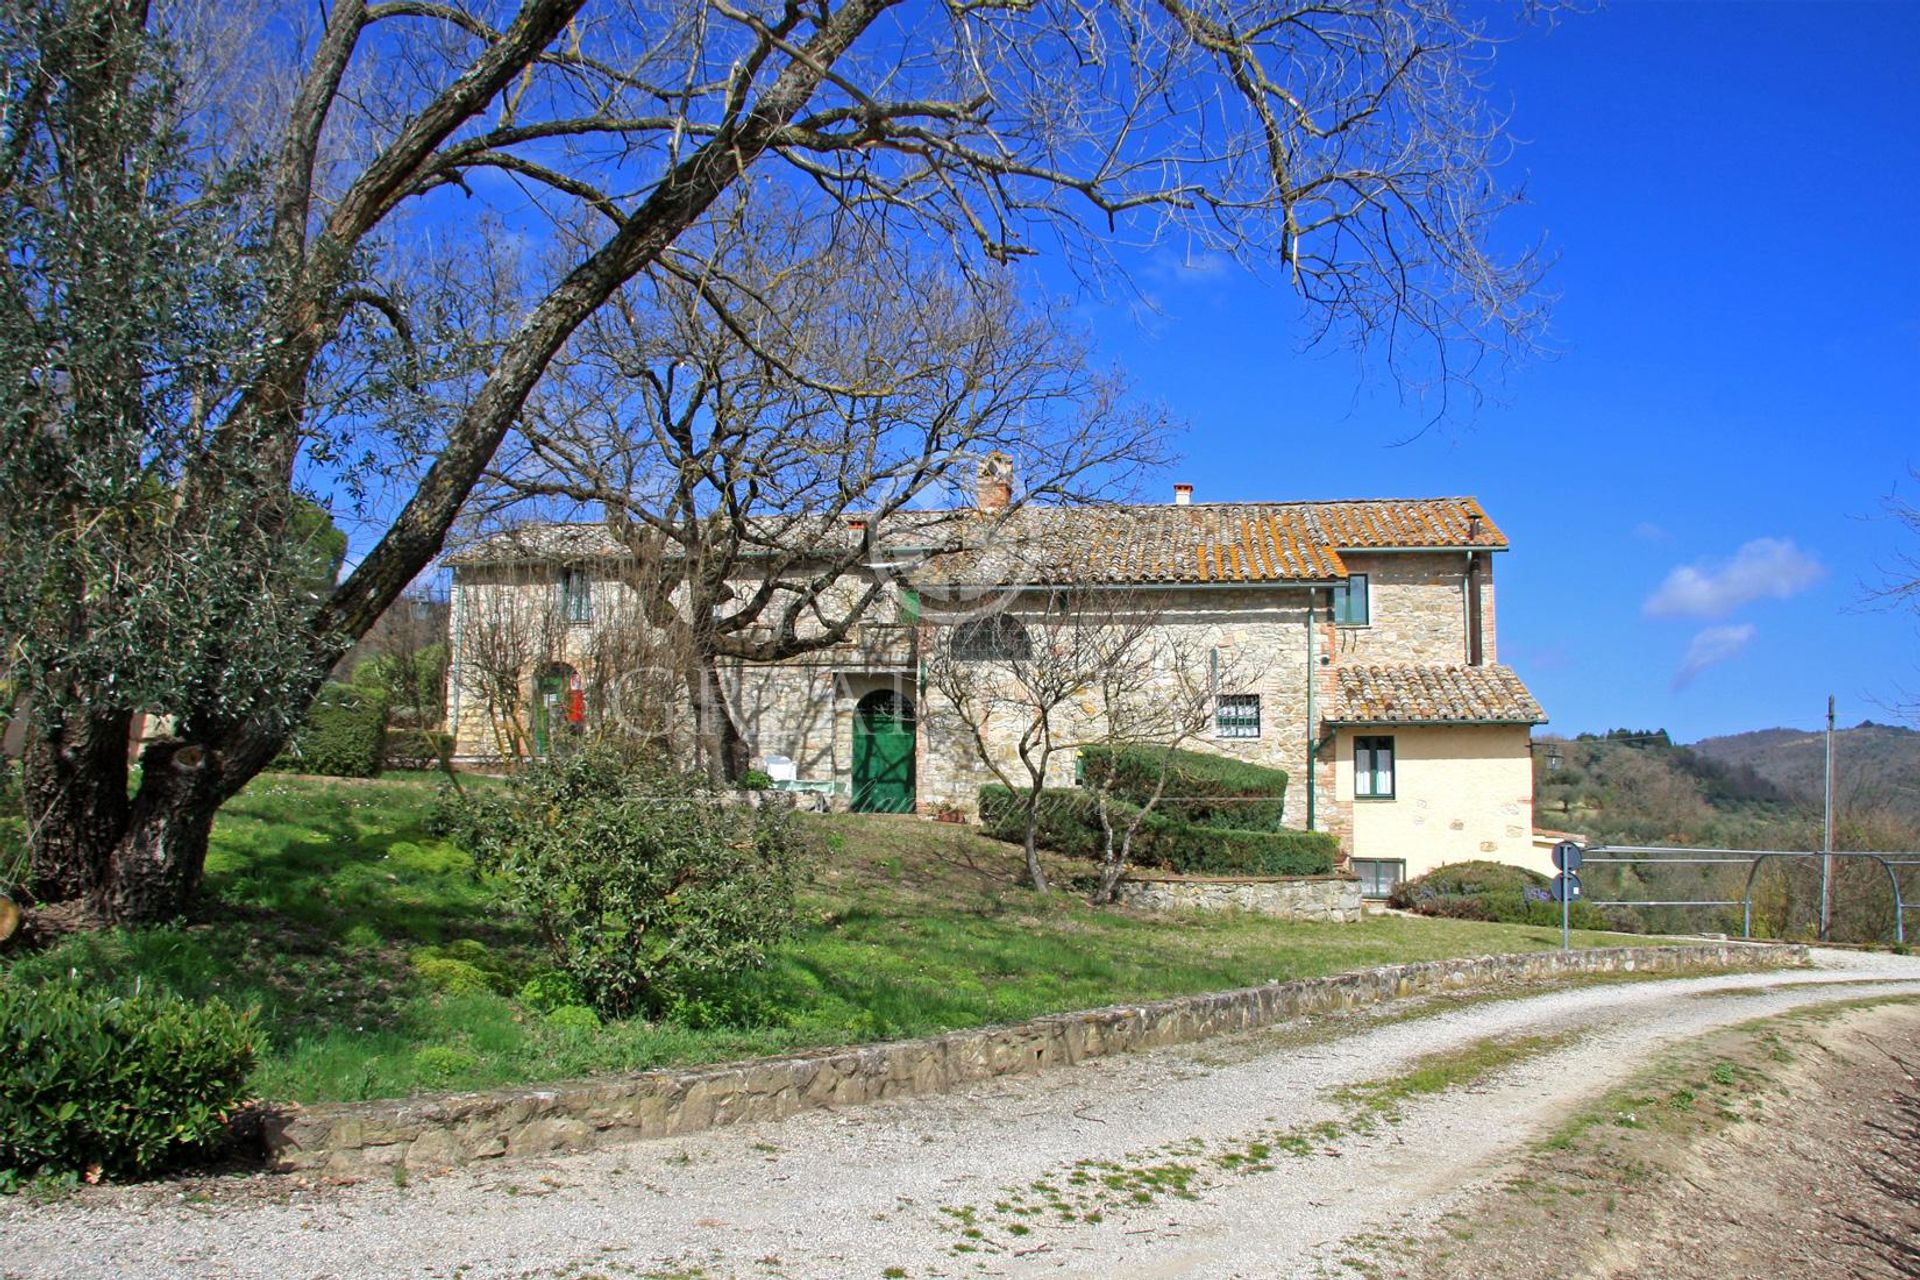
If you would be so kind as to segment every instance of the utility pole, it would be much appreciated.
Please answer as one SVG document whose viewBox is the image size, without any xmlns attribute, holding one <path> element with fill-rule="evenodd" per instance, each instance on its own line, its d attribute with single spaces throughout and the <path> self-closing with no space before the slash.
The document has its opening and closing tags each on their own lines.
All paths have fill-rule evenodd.
<svg viewBox="0 0 1920 1280">
<path fill-rule="evenodd" d="M 1824 779 L 1824 807 L 1819 937 L 1822 942 L 1830 940 L 1832 917 L 1831 893 L 1832 889 L 1834 832 L 1834 762 L 1835 698 L 1830 694 L 1828 702 L 1825 739 Z"/>
</svg>

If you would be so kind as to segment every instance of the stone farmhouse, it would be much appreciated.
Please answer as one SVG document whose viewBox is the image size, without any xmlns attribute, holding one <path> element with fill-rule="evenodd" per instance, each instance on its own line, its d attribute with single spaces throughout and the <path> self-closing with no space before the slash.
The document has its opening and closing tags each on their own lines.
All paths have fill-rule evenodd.
<svg viewBox="0 0 1920 1280">
<path fill-rule="evenodd" d="M 978 787 L 994 778 L 926 671 L 939 645 L 956 661 L 1018 654 L 1070 588 L 1079 600 L 1109 590 L 1152 604 L 1154 625 L 1172 629 L 1231 676 L 1212 691 L 1207 729 L 1185 745 L 1287 770 L 1287 825 L 1331 831 L 1370 895 L 1442 863 L 1481 857 L 1547 869 L 1547 855 L 1532 826 L 1530 732 L 1546 715 L 1516 674 L 1497 662 L 1494 563 L 1509 541 L 1472 497 L 1223 504 L 1192 503 L 1190 486 L 1176 486 L 1174 502 L 1069 508 L 1012 505 L 1005 459 L 983 466 L 974 508 L 916 515 L 896 530 L 847 529 L 871 549 L 848 592 L 882 581 L 881 597 L 843 642 L 785 663 L 731 666 L 725 693 L 756 759 L 846 808 L 974 816 Z M 527 525 L 449 556 L 453 574 L 449 722 L 457 758 L 477 764 L 512 751 L 546 751 L 556 736 L 591 721 L 605 673 L 588 678 L 596 643 L 622 614 L 621 548 L 597 524 Z M 531 732 L 501 733 L 499 696 L 487 696 L 482 618 L 536 615 L 546 619 L 544 642 L 522 647 L 530 667 L 505 674 L 524 690 Z M 1017 726 L 1005 722 L 987 745 L 1010 763 Z M 1055 759 L 1050 784 L 1073 785 L 1073 752 Z"/>
</svg>

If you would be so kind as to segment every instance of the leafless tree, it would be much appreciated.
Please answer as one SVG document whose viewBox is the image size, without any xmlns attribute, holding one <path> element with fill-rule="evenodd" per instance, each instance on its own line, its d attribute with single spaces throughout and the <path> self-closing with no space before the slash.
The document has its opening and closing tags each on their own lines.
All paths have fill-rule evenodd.
<svg viewBox="0 0 1920 1280">
<path fill-rule="evenodd" d="M 904 6 L 884 0 L 762 5 L 682 0 L 339 0 L 327 6 L 32 0 L 0 16 L 0 224 L 10 238 L 0 275 L 11 345 L 0 365 L 0 484 L 45 500 L 9 517 L 0 545 L 63 549 L 46 573 L 10 574 L 15 635 L 6 673 L 31 693 L 28 767 L 37 893 L 86 897 L 109 919 L 172 917 L 198 888 L 213 813 L 276 753 L 325 670 L 435 557 L 464 501 L 562 346 L 628 280 L 669 263 L 669 251 L 750 173 L 796 194 L 822 222 L 944 241 L 969 261 L 1008 260 L 1052 244 L 1093 263 L 1109 236 L 1174 238 L 1280 271 L 1305 303 L 1310 329 L 1378 341 L 1395 361 L 1419 340 L 1448 377 L 1533 332 L 1536 261 L 1495 256 L 1488 230 L 1508 197 L 1493 178 L 1503 140 L 1477 78 L 1490 42 L 1449 0 L 1230 0 Z M 276 551 L 301 488 L 367 496 L 366 555 L 320 600 L 292 589 Z M 208 273 L 171 240 L 187 213 L 212 213 L 236 270 Z M 178 731 L 148 746 L 132 798 L 123 747 L 132 715 L 165 711 Z M 552 225 L 595 228 L 558 256 L 514 253 Z M 140 133 L 186 140 L 184 163 L 156 168 Z M 49 484 L 82 455 L 112 471 L 97 483 Z M 128 231 L 157 247 L 152 273 L 125 271 Z M 225 563 L 238 589 L 199 591 L 200 567 Z M 93 337 L 80 364 L 66 338 L 75 317 Z M 151 599 L 154 627 L 114 629 Z M 226 21 L 256 24 L 211 50 Z M 194 344 L 170 331 L 194 317 Z"/>
<path fill-rule="evenodd" d="M 688 696 L 687 672 L 697 666 L 689 653 L 689 630 L 677 616 L 660 626 L 651 604 L 660 594 L 659 564 L 624 558 L 600 567 L 602 599 L 596 602 L 594 623 L 583 653 L 587 716 L 591 735 L 630 753 L 681 768 L 693 764 L 693 743 L 686 727 L 693 722 Z"/>
<path fill-rule="evenodd" d="M 928 659 L 928 682 L 946 704 L 933 714 L 952 716 L 978 759 L 1019 804 L 1029 882 L 1043 892 L 1049 885 L 1038 855 L 1038 835 L 1048 784 L 1059 771 L 1059 761 L 1088 746 L 1140 748 L 1160 755 L 1159 776 L 1146 803 L 1130 808 L 1116 803 L 1112 777 L 1093 769 L 1083 781 L 1092 794 L 1103 832 L 1099 900 L 1109 901 L 1131 855 L 1133 839 L 1162 796 L 1173 752 L 1203 729 L 1211 715 L 1217 682 L 1208 651 L 1159 608 L 1124 587 L 1087 586 L 1019 597 L 1003 611 L 985 613 L 948 631 Z M 1237 665 L 1226 674 L 1230 684 L 1243 678 Z"/>
<path fill-rule="evenodd" d="M 1099 677 L 1103 647 L 1094 640 L 1101 623 L 1092 611 L 1073 606 L 1088 603 L 1086 592 L 1057 596 L 1037 610 L 1015 607 L 987 614 L 952 628 L 927 658 L 927 684 L 940 694 L 983 765 L 1018 801 L 1023 818 L 1023 844 L 1029 884 L 1043 893 L 1050 885 L 1038 855 L 1038 833 L 1045 793 L 1057 756 L 1078 739 L 1068 722 L 1073 701 Z"/>
<path fill-rule="evenodd" d="M 1101 746 L 1104 765 L 1087 767 L 1081 785 L 1092 796 L 1102 832 L 1100 867 L 1094 901 L 1111 903 L 1131 862 L 1135 838 L 1163 799 L 1178 752 L 1213 725 L 1219 693 L 1244 687 L 1259 676 L 1244 657 L 1230 652 L 1216 662 L 1217 649 L 1202 642 L 1199 634 L 1170 621 L 1162 610 L 1130 609 L 1117 624 L 1101 628 L 1095 638 L 1097 675 L 1091 686 L 1095 714 L 1086 744 Z M 1122 752 L 1128 757 L 1134 800 L 1116 804 Z M 1137 790 L 1142 772 L 1148 781 L 1144 795 Z"/>
<path fill-rule="evenodd" d="M 511 762 L 533 757 L 535 704 L 540 676 L 568 656 L 568 629 L 549 566 L 504 565 L 476 571 L 477 580 L 464 594 L 455 620 L 453 679 L 463 697 L 478 697 L 497 758 Z"/>
<path fill-rule="evenodd" d="M 526 500 L 603 520 L 634 563 L 652 565 L 642 609 L 656 631 L 678 635 L 704 756 L 717 776 L 738 777 L 748 765 L 748 745 L 726 693 L 725 670 L 735 664 L 779 662 L 843 645 L 891 581 L 875 560 L 968 537 L 977 540 L 1026 502 L 1082 502 L 1111 491 L 1160 459 L 1169 427 L 1164 413 L 1127 404 L 1119 377 L 1089 371 L 1085 346 L 1052 310 L 1022 306 L 1005 277 L 964 279 L 946 265 L 898 252 L 873 234 L 821 225 L 790 202 L 762 197 L 695 229 L 700 253 L 677 246 L 658 268 L 620 290 L 556 361 L 490 478 L 509 511 Z M 1018 460 L 1019 489 L 986 513 L 975 508 L 982 461 L 999 453 Z"/>
</svg>

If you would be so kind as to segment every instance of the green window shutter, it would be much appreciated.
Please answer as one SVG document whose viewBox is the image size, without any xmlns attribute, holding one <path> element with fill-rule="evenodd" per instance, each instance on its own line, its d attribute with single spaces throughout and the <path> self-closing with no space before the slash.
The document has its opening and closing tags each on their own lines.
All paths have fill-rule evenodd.
<svg viewBox="0 0 1920 1280">
<path fill-rule="evenodd" d="M 1335 585 L 1332 592 L 1333 620 L 1337 625 L 1364 626 L 1370 623 L 1369 575 L 1364 574 L 1352 574 L 1346 580 Z"/>
</svg>

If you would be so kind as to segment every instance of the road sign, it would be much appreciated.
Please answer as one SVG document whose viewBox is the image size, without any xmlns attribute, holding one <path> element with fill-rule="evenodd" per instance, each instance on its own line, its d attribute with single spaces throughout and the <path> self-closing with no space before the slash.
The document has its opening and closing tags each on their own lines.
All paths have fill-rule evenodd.
<svg viewBox="0 0 1920 1280">
<path fill-rule="evenodd" d="M 1570 903 L 1581 896 L 1581 884 L 1576 871 L 1570 868 L 1563 870 L 1553 878 L 1549 891 L 1552 899 L 1562 905 L 1563 950 L 1570 950 Z M 1574 851 L 1574 865 L 1578 866 L 1578 846 L 1565 841 L 1554 849 L 1555 864 L 1560 864 L 1563 848 L 1571 847 Z"/>
<path fill-rule="evenodd" d="M 1555 844 L 1552 850 L 1552 861 L 1556 869 L 1563 871 L 1578 871 L 1583 861 L 1583 848 L 1577 842 L 1570 840 L 1563 840 Z"/>
</svg>

